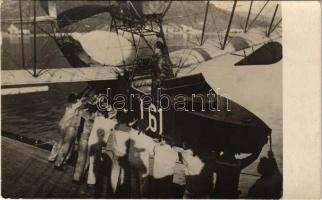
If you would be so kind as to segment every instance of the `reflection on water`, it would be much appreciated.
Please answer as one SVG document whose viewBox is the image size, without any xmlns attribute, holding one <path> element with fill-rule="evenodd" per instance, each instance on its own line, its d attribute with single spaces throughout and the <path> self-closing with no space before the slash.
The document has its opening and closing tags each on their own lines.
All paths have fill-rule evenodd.
<svg viewBox="0 0 322 200">
<path fill-rule="evenodd" d="M 49 92 L 8 96 L 2 96 L 2 107 L 1 111 L 2 117 L 2 130 L 46 141 L 50 141 L 58 137 L 57 130 L 57 122 L 62 115 L 67 95 L 72 92 L 77 92 L 86 86 L 86 83 L 74 83 L 70 84 L 49 84 Z M 57 48 L 54 40 L 48 37 L 37 37 L 37 63 L 39 68 L 56 68 L 71 67 L 64 58 L 59 49 Z M 2 38 L 2 54 L 1 56 L 2 70 L 22 69 L 22 56 L 21 37 L 10 36 Z M 26 68 L 31 69 L 33 66 L 33 37 L 29 36 L 24 36 L 24 43 Z"/>
<path fill-rule="evenodd" d="M 58 120 L 62 117 L 64 110 L 64 104 L 66 101 L 68 94 L 72 92 L 80 92 L 86 85 L 86 83 L 70 83 L 67 88 L 65 84 L 53 84 L 49 85 L 49 92 L 36 93 L 20 95 L 2 96 L 2 107 L 1 111 L 2 117 L 2 128 L 3 130 L 33 138 L 49 141 L 58 137 L 57 127 Z"/>
</svg>

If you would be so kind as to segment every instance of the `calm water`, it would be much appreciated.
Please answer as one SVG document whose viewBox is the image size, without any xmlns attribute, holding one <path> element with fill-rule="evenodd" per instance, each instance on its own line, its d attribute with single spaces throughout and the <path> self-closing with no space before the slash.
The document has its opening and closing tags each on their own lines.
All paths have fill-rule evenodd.
<svg viewBox="0 0 322 200">
<path fill-rule="evenodd" d="M 2 117 L 2 130 L 27 136 L 33 138 L 41 139 L 50 142 L 58 137 L 57 130 L 57 123 L 63 112 L 63 105 L 66 101 L 66 98 L 69 93 L 81 91 L 86 85 L 86 83 L 73 83 L 69 84 L 49 84 L 49 92 L 7 96 L 2 96 L 2 107 L 1 111 Z M 70 67 L 68 63 L 63 56 L 52 39 L 48 37 L 38 37 L 37 40 L 37 64 L 43 68 L 57 68 Z M 21 69 L 22 64 L 21 53 L 20 37 L 4 37 L 2 41 L 2 56 L 1 61 L 2 65 L 2 69 Z M 26 68 L 30 69 L 33 65 L 33 37 L 24 37 L 25 41 L 25 52 Z"/>
<path fill-rule="evenodd" d="M 252 111 L 261 118 L 272 128 L 273 138 L 273 146 L 279 167 L 282 171 L 282 68 L 281 63 L 274 67 L 272 72 L 270 71 L 263 73 L 255 68 L 245 68 L 223 67 L 231 60 L 237 59 L 228 56 L 220 63 L 210 63 L 208 67 L 201 67 L 201 71 L 205 74 L 207 79 L 212 87 L 221 87 L 231 98 Z M 49 92 L 8 96 L 2 96 L 2 130 L 50 142 L 57 139 L 58 135 L 57 130 L 57 123 L 63 114 L 64 104 L 69 93 L 81 91 L 86 85 L 86 83 L 71 83 L 67 84 L 49 84 Z M 38 37 L 38 63 L 44 68 L 55 68 L 70 67 L 52 40 L 47 37 Z M 21 69 L 21 58 L 20 37 L 4 37 L 2 43 L 2 69 Z M 255 181 L 257 177 L 246 175 L 241 176 L 240 188 L 244 195 Z M 25 38 L 25 46 L 26 52 L 27 68 L 32 68 L 32 50 L 33 42 L 32 38 Z M 256 174 L 257 161 L 243 171 L 247 173 Z M 242 91 L 252 91 L 252 95 L 257 94 L 257 99 L 249 100 L 249 96 Z M 262 80 L 267 80 L 266 85 L 261 86 L 253 83 Z M 268 149 L 267 144 L 262 151 L 262 155 L 265 155 Z M 171 41 L 180 41 L 183 37 L 177 36 Z M 274 76 L 274 85 L 268 85 L 272 79 Z M 273 94 L 267 97 L 267 93 Z"/>
</svg>

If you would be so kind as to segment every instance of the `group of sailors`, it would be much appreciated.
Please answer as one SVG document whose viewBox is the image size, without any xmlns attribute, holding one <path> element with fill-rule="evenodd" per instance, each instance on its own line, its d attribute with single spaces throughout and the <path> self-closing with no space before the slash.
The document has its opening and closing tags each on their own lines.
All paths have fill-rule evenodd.
<svg viewBox="0 0 322 200">
<path fill-rule="evenodd" d="M 146 126 L 142 121 L 135 119 L 131 113 L 123 111 L 99 112 L 95 103 L 95 96 L 89 97 L 78 97 L 74 94 L 70 94 L 64 115 L 59 123 L 60 139 L 53 147 L 48 160 L 53 163 L 56 170 L 64 170 L 64 166 L 71 154 L 76 148 L 77 156 L 73 177 L 74 183 L 81 183 L 85 181 L 90 188 L 96 188 L 96 197 L 107 198 L 238 198 L 239 194 L 238 187 L 241 170 L 257 159 L 261 150 L 243 159 L 236 159 L 234 153 L 229 151 L 197 155 L 191 149 L 172 146 L 171 141 L 162 137 L 154 139 L 145 134 Z M 261 158 L 258 167 L 258 172 L 262 175 L 251 188 L 247 197 L 252 198 L 281 198 L 282 179 L 272 152 L 270 151 L 268 157 Z M 178 165 L 184 166 L 184 175 L 178 183 Z"/>
</svg>

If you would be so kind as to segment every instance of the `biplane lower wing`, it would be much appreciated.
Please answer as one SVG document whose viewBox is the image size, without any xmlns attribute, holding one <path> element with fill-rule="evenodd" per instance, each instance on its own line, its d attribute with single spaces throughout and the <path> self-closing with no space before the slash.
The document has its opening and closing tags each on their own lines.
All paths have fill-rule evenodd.
<svg viewBox="0 0 322 200">
<path fill-rule="evenodd" d="M 106 80 L 117 80 L 117 75 L 121 69 L 116 67 L 110 67 L 98 66 L 100 67 L 74 68 L 47 69 L 39 70 L 38 72 L 38 76 L 32 76 L 30 71 L 26 70 L 1 70 L 1 82 L 2 88 L 10 87 L 15 86 L 16 88 L 21 87 L 28 85 L 41 85 L 53 83 L 79 82 L 97 81 Z"/>
<path fill-rule="evenodd" d="M 9 88 L 5 88 L 1 89 L 1 95 L 6 96 L 10 95 L 25 94 L 31 93 L 46 92 L 50 89 L 49 88 L 46 84 L 45 86 L 30 86 L 15 88 L 17 87 Z"/>
</svg>

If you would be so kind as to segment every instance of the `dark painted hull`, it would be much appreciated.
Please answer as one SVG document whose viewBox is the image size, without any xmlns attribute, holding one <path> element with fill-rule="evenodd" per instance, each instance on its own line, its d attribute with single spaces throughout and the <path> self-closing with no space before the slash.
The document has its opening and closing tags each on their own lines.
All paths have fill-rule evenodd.
<svg viewBox="0 0 322 200">
<path fill-rule="evenodd" d="M 193 149 L 204 150 L 212 150 L 221 151 L 228 150 L 239 153 L 250 153 L 255 152 L 267 143 L 267 136 L 271 133 L 271 129 L 255 115 L 234 102 L 230 101 L 231 107 L 231 111 L 193 112 L 175 112 L 175 125 L 178 135 L 173 135 L 177 142 L 184 142 Z"/>
<path fill-rule="evenodd" d="M 207 96 L 208 92 L 212 89 L 201 74 L 168 80 L 162 85 L 162 94 L 167 94 L 172 97 L 171 104 L 171 110 L 163 112 L 162 123 L 163 125 L 162 136 L 171 140 L 175 145 L 188 147 L 198 152 L 220 151 L 229 150 L 238 153 L 250 153 L 258 151 L 261 147 L 267 143 L 268 137 L 271 133 L 271 129 L 260 119 L 255 115 L 240 105 L 230 100 L 228 102 L 228 109 L 231 111 L 227 111 L 227 99 L 222 97 L 203 103 L 196 100 L 194 103 L 194 111 L 174 111 L 173 97 L 178 94 L 183 94 L 188 96 L 194 93 L 200 95 Z M 213 112 L 207 107 L 211 104 L 217 106 L 221 109 Z M 192 99 L 186 99 L 187 109 L 191 108 L 192 103 Z M 150 131 L 149 134 L 154 137 L 158 137 L 160 134 Z M 205 111 L 201 110 L 203 104 Z M 150 120 L 146 116 L 144 120 Z M 134 91 L 139 92 L 138 90 L 134 89 Z M 158 105 L 158 102 L 153 103 Z M 135 109 L 140 111 L 140 108 Z"/>
</svg>

